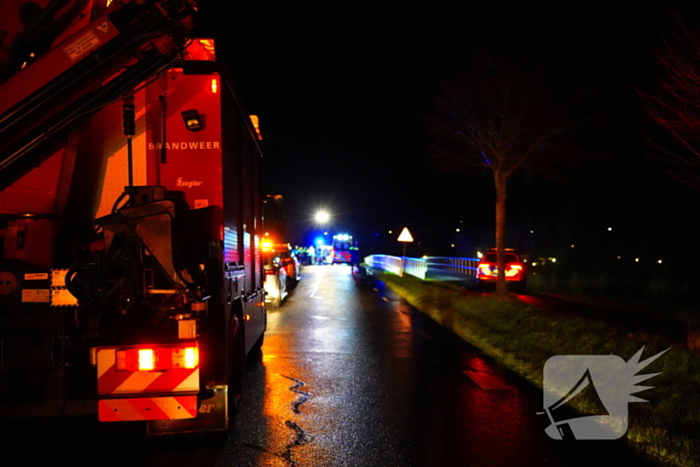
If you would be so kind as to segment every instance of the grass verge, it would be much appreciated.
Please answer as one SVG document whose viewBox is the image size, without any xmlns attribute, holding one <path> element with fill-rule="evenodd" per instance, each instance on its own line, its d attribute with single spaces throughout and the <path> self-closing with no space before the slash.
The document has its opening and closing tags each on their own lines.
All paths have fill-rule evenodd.
<svg viewBox="0 0 700 467">
<path fill-rule="evenodd" d="M 636 448 L 663 462 L 685 467 L 700 465 L 700 365 L 698 355 L 656 335 L 635 333 L 608 324 L 564 314 L 546 313 L 522 302 L 503 300 L 471 293 L 460 287 L 441 282 L 425 281 L 409 276 L 400 277 L 385 272 L 377 277 L 413 306 L 467 341 L 498 360 L 541 388 L 544 364 L 548 358 L 557 355 L 617 355 L 627 361 L 644 345 L 642 360 L 671 346 L 672 349 L 639 373 L 663 373 L 643 383 L 655 389 L 634 394 L 650 403 L 629 403 L 629 421 L 627 437 Z M 582 413 L 594 413 L 596 402 L 586 398 L 573 398 L 572 405 Z"/>
</svg>

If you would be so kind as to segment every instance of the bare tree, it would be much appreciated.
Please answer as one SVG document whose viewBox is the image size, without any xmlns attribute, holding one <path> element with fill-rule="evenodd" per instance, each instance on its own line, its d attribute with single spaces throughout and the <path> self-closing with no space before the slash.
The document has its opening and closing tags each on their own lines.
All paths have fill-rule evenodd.
<svg viewBox="0 0 700 467">
<path fill-rule="evenodd" d="M 545 65 L 539 66 L 534 61 L 500 59 L 482 55 L 469 70 L 442 83 L 433 97 L 433 111 L 428 117 L 429 128 L 435 139 L 432 152 L 439 167 L 449 171 L 486 170 L 493 176 L 496 193 L 495 240 L 497 251 L 498 280 L 496 292 L 500 295 L 506 294 L 504 241 L 506 229 L 506 206 L 509 178 L 520 171 L 529 170 L 544 172 L 553 171 L 559 163 L 570 158 L 571 151 L 560 146 L 561 138 L 571 127 L 571 109 L 564 105 L 564 86 L 552 77 Z"/>
<path fill-rule="evenodd" d="M 664 130 L 664 134 L 647 135 L 647 140 L 655 149 L 654 157 L 668 164 L 670 174 L 680 181 L 695 189 L 700 191 L 700 30 L 689 26 L 677 13 L 671 13 L 671 26 L 666 33 L 663 45 L 656 50 L 655 55 L 660 68 L 656 81 L 658 87 L 652 92 L 648 93 L 638 90 L 647 115 Z"/>
</svg>

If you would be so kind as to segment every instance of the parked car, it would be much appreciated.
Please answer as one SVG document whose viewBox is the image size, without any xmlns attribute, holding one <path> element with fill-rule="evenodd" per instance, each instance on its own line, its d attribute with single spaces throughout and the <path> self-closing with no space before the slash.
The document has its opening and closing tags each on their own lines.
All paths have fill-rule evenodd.
<svg viewBox="0 0 700 467">
<path fill-rule="evenodd" d="M 505 277 L 508 288 L 520 293 L 524 291 L 527 285 L 527 275 L 526 266 L 519 253 L 512 249 L 506 249 L 505 254 Z M 497 254 L 496 249 L 489 249 L 483 256 L 477 266 L 477 283 L 482 290 L 490 290 L 494 288 L 498 277 L 497 260 Z"/>
<path fill-rule="evenodd" d="M 292 250 L 289 244 L 278 244 L 273 247 L 275 257 L 279 262 L 281 266 L 285 269 L 287 276 L 287 282 L 288 288 L 294 288 L 301 278 L 301 266 L 299 261 L 292 251 Z"/>
<path fill-rule="evenodd" d="M 265 278 L 264 287 L 266 295 L 265 300 L 268 303 L 273 307 L 279 308 L 287 295 L 287 276 L 285 268 L 277 261 L 274 259 L 264 265 Z"/>
</svg>

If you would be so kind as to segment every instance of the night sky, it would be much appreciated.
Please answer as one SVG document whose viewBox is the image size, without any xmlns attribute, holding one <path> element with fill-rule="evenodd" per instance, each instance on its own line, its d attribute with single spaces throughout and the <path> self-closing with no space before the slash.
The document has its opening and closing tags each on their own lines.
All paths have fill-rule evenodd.
<svg viewBox="0 0 700 467">
<path fill-rule="evenodd" d="M 511 180 L 508 236 L 510 245 L 548 255 L 571 243 L 606 242 L 626 254 L 684 256 L 683 247 L 699 233 L 696 211 L 700 196 L 671 179 L 651 157 L 643 134 L 658 131 L 642 116 L 634 88 L 649 89 L 653 84 L 653 48 L 659 41 L 668 3 L 630 9 L 598 8 L 587 2 L 555 10 L 527 5 L 470 4 L 467 12 L 431 2 L 418 9 L 329 4 L 325 7 L 274 7 L 257 2 L 236 6 L 234 15 L 224 15 L 215 1 L 201 1 L 200 33 L 216 36 L 250 113 L 259 114 L 263 136 L 265 193 L 284 195 L 290 241 L 301 244 L 313 228 L 312 213 L 323 206 L 334 214 L 332 231 L 346 230 L 360 239 L 367 252 L 397 253 L 396 235 L 407 225 L 417 238 L 411 254 L 472 256 L 477 248 L 493 246 L 494 189 L 490 173 L 453 174 L 437 172 L 429 154 L 430 137 L 424 120 L 431 107 L 430 95 L 442 80 L 467 68 L 480 48 L 503 54 L 521 51 L 537 55 L 568 80 L 569 88 L 586 90 L 590 114 L 572 141 L 597 157 L 592 161 L 581 160 L 558 184 L 522 175 Z M 454 229 L 461 226 L 462 237 L 455 240 Z"/>
</svg>

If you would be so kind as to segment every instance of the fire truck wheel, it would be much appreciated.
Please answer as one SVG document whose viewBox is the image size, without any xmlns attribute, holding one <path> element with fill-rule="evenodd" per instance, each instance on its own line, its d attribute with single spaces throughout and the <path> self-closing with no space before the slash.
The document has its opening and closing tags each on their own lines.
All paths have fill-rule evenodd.
<svg viewBox="0 0 700 467">
<path fill-rule="evenodd" d="M 231 341 L 231 354 L 229 360 L 228 403 L 229 418 L 231 418 L 239 412 L 241 400 L 243 381 L 245 366 L 245 355 L 243 335 L 239 326 L 237 326 Z"/>
</svg>

